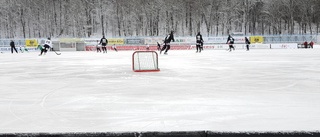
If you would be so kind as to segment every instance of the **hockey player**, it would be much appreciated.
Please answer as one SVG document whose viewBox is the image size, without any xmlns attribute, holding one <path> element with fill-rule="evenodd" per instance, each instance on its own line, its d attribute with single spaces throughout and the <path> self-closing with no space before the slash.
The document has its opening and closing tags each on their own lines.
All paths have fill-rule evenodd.
<svg viewBox="0 0 320 137">
<path fill-rule="evenodd" d="M 235 50 L 234 45 L 233 47 L 234 42 L 234 38 L 230 35 L 229 35 L 227 40 L 227 44 L 229 44 L 229 52 L 233 51 L 232 50 L 232 49 Z"/>
<path fill-rule="evenodd" d="M 17 48 L 16 50 L 15 44 L 13 40 L 12 39 L 10 43 L 11 51 L 12 55 L 13 54 L 13 50 L 15 50 L 16 53 L 18 53 Z"/>
<path fill-rule="evenodd" d="M 116 51 L 117 52 L 118 52 L 115 44 L 111 47 Z"/>
<path fill-rule="evenodd" d="M 170 48 L 170 42 L 173 41 L 174 43 L 175 39 L 174 41 L 174 34 L 173 36 L 174 31 L 170 31 L 172 32 L 166 36 L 164 41 L 164 45 L 160 52 L 161 55 L 162 51 L 166 50 L 165 51 L 164 54 L 167 55 L 167 53 Z"/>
<path fill-rule="evenodd" d="M 103 37 L 101 39 L 99 44 L 103 45 L 102 46 L 102 49 L 103 53 L 107 53 L 107 48 L 106 47 L 108 43 L 108 41 L 103 34 Z"/>
<path fill-rule="evenodd" d="M 41 53 L 38 55 L 41 56 L 44 52 L 44 56 L 46 54 L 48 50 L 52 48 L 52 43 L 51 38 L 49 38 L 45 41 L 44 45 L 41 49 Z"/>
<path fill-rule="evenodd" d="M 306 40 L 304 43 L 304 48 L 308 48 L 308 42 Z"/>
<path fill-rule="evenodd" d="M 23 51 L 28 52 L 28 49 L 25 47 L 19 46 L 19 49 L 21 53 L 23 53 L 25 52 Z"/>
<path fill-rule="evenodd" d="M 19 49 L 22 54 L 24 52 L 21 45 L 20 47 L 19 45 Z"/>
<path fill-rule="evenodd" d="M 146 50 L 150 50 L 150 47 L 148 43 L 146 46 Z"/>
<path fill-rule="evenodd" d="M 313 49 L 314 42 L 312 41 L 309 43 L 311 49 L 312 47 Z"/>
<path fill-rule="evenodd" d="M 101 46 L 99 42 L 99 40 L 97 40 L 97 44 L 96 47 L 97 53 L 100 52 L 101 54 Z"/>
<path fill-rule="evenodd" d="M 200 54 L 203 47 L 203 39 L 201 34 L 200 33 L 199 31 L 198 34 L 196 36 L 196 51 L 197 49 L 196 53 L 198 53 L 199 52 Z"/>
<path fill-rule="evenodd" d="M 248 38 L 246 37 L 245 36 L 245 40 L 247 51 L 249 51 L 250 42 Z"/>
</svg>

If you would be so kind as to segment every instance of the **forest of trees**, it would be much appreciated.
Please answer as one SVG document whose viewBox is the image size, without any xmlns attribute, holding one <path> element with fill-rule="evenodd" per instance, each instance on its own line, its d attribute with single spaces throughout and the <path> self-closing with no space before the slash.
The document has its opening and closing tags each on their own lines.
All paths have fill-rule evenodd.
<svg viewBox="0 0 320 137">
<path fill-rule="evenodd" d="M 314 34 L 318 34 L 319 30 L 320 12 L 320 0 L 0 0 L 0 38 L 19 38 L 68 37 L 89 37 L 105 35 L 111 37 L 162 36 L 174 29 L 177 36 L 193 36 L 200 31 L 205 36 L 216 36 L 227 35 L 233 32 L 241 32 L 247 35 Z"/>
</svg>

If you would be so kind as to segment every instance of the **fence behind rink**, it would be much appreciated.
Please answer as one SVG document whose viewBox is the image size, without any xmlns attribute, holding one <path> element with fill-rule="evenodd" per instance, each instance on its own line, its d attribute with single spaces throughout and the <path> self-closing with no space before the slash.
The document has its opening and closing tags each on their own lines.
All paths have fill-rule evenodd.
<svg viewBox="0 0 320 137">
<path fill-rule="evenodd" d="M 316 43 L 320 42 L 320 35 L 266 35 L 264 36 L 247 36 L 251 42 L 250 48 L 255 49 L 268 49 L 273 48 L 277 49 L 282 48 L 298 48 L 298 44 L 303 44 L 306 40 L 309 44 L 312 40 L 315 44 Z M 164 36 L 162 37 L 135 37 L 113 38 L 108 38 L 108 43 L 107 48 L 112 51 L 112 46 L 116 46 L 117 50 L 145 50 L 147 45 L 150 47 L 150 50 L 157 50 L 157 42 L 161 44 L 163 43 Z M 101 38 L 52 38 L 53 46 L 54 50 L 59 51 L 95 51 L 96 47 L 99 42 Z M 15 42 L 17 48 L 21 47 L 26 48 L 30 51 L 38 50 L 38 45 L 43 45 L 46 38 L 23 39 L 19 39 L 15 38 L 15 39 L 0 39 L 0 51 L 10 51 L 10 44 L 11 40 Z M 175 36 L 175 42 L 171 42 L 171 50 L 188 50 L 195 49 L 195 37 L 183 37 Z M 226 44 L 227 40 L 227 36 L 207 37 L 204 36 L 204 49 L 227 49 L 228 45 Z M 245 36 L 240 36 L 236 35 L 238 36 L 234 36 L 235 40 L 235 47 L 238 49 L 245 49 Z"/>
</svg>

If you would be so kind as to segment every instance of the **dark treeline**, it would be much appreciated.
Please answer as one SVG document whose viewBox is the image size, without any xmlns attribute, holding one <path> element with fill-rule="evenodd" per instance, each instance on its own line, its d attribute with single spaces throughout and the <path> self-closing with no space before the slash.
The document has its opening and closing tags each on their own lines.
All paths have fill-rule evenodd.
<svg viewBox="0 0 320 137">
<path fill-rule="evenodd" d="M 241 32 L 247 35 L 264 35 L 295 34 L 318 34 L 319 30 L 320 14 L 320 0 L 0 0 L 0 38 L 28 38 L 51 37 L 88 37 L 105 35 L 114 37 L 147 36 L 162 36 L 172 30 L 176 31 L 176 35 L 181 36 L 193 36 L 200 30 L 204 36 L 213 36 L 226 35 L 233 32 Z"/>
</svg>

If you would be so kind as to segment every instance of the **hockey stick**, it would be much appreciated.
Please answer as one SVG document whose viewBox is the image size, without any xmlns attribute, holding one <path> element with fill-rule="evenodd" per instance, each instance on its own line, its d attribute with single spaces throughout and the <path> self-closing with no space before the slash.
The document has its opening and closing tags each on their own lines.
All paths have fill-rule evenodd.
<svg viewBox="0 0 320 137">
<path fill-rule="evenodd" d="M 53 50 L 56 54 L 57 55 L 61 55 L 61 53 L 57 53 L 52 47 L 52 52 Z"/>
</svg>

